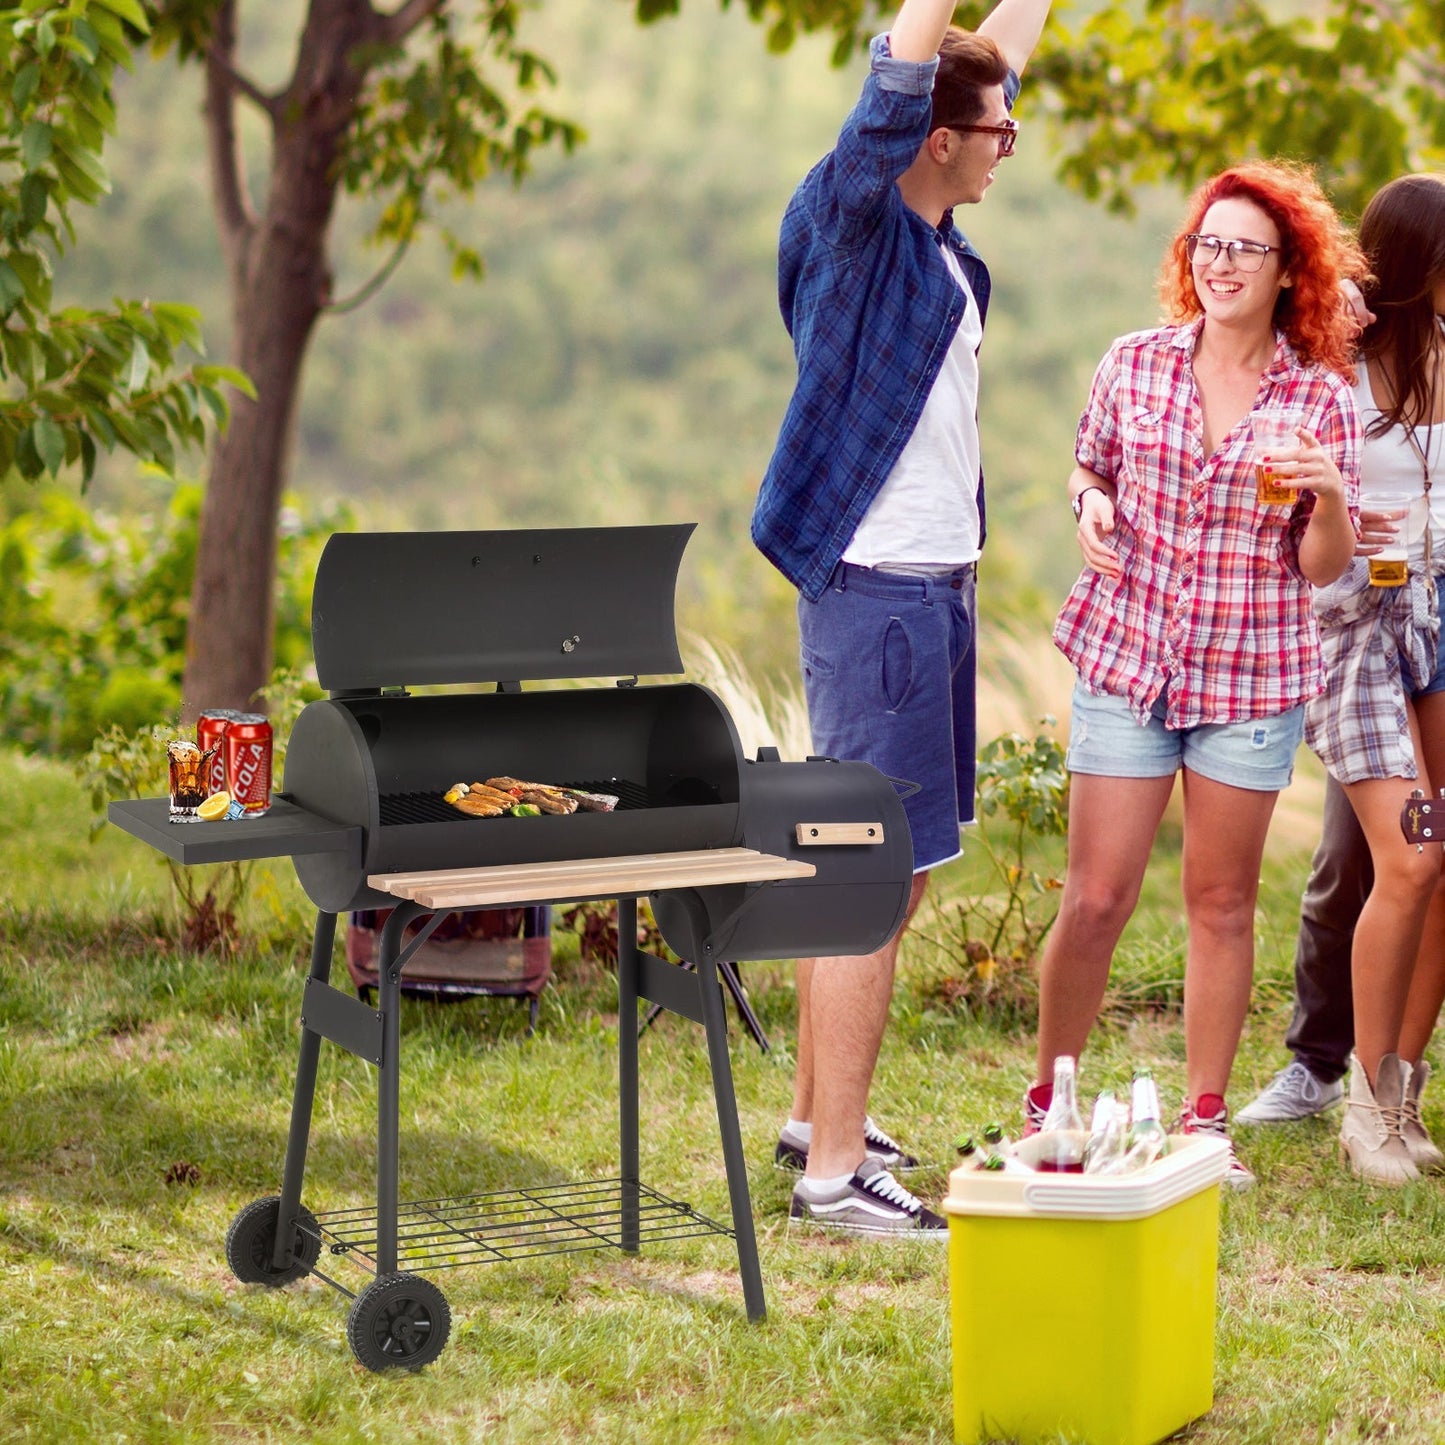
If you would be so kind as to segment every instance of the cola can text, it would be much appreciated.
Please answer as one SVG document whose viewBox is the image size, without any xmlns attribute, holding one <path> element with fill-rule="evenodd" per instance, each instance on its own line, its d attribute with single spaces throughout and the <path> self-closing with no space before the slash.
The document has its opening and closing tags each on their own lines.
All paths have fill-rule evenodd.
<svg viewBox="0 0 1445 1445">
<path fill-rule="evenodd" d="M 223 740 L 225 788 L 248 817 L 262 816 L 269 810 L 271 798 L 272 762 L 272 731 L 270 723 L 263 715 L 241 713 L 227 719 Z"/>
<path fill-rule="evenodd" d="M 203 754 L 213 749 L 206 770 L 205 783 L 207 796 L 226 790 L 224 750 L 220 745 L 228 723 L 242 714 L 232 709 L 213 709 L 200 713 L 197 722 L 197 743 Z"/>
</svg>

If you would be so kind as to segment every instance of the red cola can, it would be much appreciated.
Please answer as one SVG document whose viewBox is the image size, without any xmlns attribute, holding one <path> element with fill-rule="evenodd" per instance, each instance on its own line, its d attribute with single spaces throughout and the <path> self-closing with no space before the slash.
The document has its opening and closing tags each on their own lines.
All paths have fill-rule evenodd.
<svg viewBox="0 0 1445 1445">
<path fill-rule="evenodd" d="M 206 768 L 204 783 L 207 797 L 226 789 L 224 750 L 219 744 L 230 721 L 243 715 L 237 711 L 230 709 L 213 709 L 200 713 L 197 722 L 197 743 L 203 755 L 214 749 Z"/>
<path fill-rule="evenodd" d="M 230 792 L 233 802 L 241 805 L 247 817 L 262 816 L 269 810 L 271 799 L 272 764 L 272 728 L 264 714 L 238 713 L 227 719 L 223 737 L 225 789 Z"/>
</svg>

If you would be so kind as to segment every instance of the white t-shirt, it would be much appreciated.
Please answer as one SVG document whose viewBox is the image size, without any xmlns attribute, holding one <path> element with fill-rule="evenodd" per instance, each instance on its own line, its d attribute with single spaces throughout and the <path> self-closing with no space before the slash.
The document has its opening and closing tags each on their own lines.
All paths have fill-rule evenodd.
<svg viewBox="0 0 1445 1445">
<path fill-rule="evenodd" d="M 977 496 L 981 461 L 977 417 L 979 383 L 978 350 L 982 337 L 982 321 L 975 298 L 950 247 L 941 244 L 939 253 L 965 296 L 965 312 L 914 431 L 877 496 L 873 500 L 843 554 L 843 561 L 864 567 L 942 570 L 977 560 L 981 550 Z"/>
<path fill-rule="evenodd" d="M 1361 492 L 1390 491 L 1403 492 L 1414 498 L 1406 526 L 1411 564 L 1423 565 L 1426 504 L 1421 462 L 1402 427 L 1396 427 L 1379 436 L 1366 436 L 1361 462 Z M 1445 571 L 1445 422 L 1429 426 L 1416 426 L 1414 435 L 1428 463 L 1431 480 L 1429 503 L 1433 571 Z M 1358 363 L 1355 396 L 1363 427 L 1367 430 L 1382 415 L 1371 389 L 1365 362 Z"/>
</svg>

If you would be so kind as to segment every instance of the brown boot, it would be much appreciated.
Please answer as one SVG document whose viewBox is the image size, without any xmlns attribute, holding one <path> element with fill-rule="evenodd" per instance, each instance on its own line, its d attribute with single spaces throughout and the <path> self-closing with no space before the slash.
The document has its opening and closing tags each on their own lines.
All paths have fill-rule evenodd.
<svg viewBox="0 0 1445 1445">
<path fill-rule="evenodd" d="M 1365 1071 L 1355 1054 L 1351 1054 L 1349 1086 L 1339 1138 L 1355 1174 L 1369 1182 L 1386 1185 L 1400 1185 L 1420 1177 L 1402 1133 L 1405 1101 L 1411 1068 L 1392 1053 L 1381 1056 L 1373 1091 Z"/>
<path fill-rule="evenodd" d="M 1421 1173 L 1445 1173 L 1445 1156 L 1430 1137 L 1423 1124 L 1420 1101 L 1431 1072 L 1429 1064 L 1423 1061 L 1412 1067 L 1404 1096 L 1402 1134 L 1412 1161 Z"/>
</svg>

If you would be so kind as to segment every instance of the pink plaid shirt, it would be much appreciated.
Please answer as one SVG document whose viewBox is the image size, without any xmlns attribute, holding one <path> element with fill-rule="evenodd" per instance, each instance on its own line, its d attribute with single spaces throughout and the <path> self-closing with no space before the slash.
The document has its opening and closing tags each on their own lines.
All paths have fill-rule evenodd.
<svg viewBox="0 0 1445 1445">
<path fill-rule="evenodd" d="M 1323 687 L 1321 655 L 1308 584 L 1299 571 L 1299 546 L 1316 498 L 1306 490 L 1291 509 L 1257 504 L 1249 419 L 1243 418 L 1206 459 L 1203 451 L 1201 410 L 1191 365 L 1201 321 L 1128 335 L 1116 341 L 1098 368 L 1076 438 L 1077 462 L 1118 485 L 1114 535 L 1122 570 L 1117 580 L 1086 569 L 1075 583 L 1055 624 L 1054 639 L 1091 693 L 1124 697 L 1143 725 L 1163 695 L 1166 727 L 1181 729 L 1278 715 L 1316 696 Z M 1339 465 L 1353 521 L 1357 514 L 1361 426 L 1348 382 L 1328 370 L 1303 366 L 1283 336 L 1262 379 L 1254 407 L 1290 406 Z"/>
</svg>

